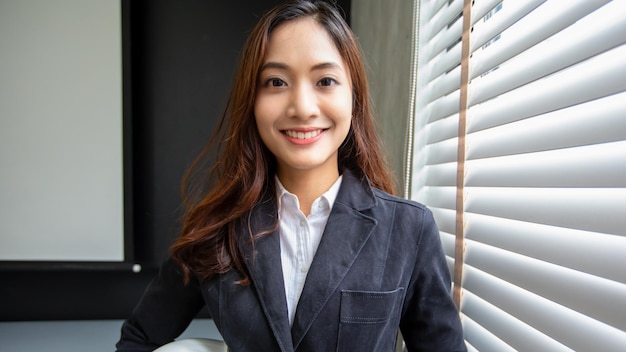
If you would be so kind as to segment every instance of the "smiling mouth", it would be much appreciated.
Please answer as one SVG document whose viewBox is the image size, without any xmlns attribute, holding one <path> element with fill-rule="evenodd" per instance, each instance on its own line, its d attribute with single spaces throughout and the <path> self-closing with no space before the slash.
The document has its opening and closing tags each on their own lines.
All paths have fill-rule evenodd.
<svg viewBox="0 0 626 352">
<path fill-rule="evenodd" d="M 319 130 L 315 130 L 304 132 L 290 130 L 286 130 L 282 131 L 282 133 L 293 139 L 304 140 L 316 137 L 324 131 L 326 130 L 322 129 L 317 129 Z"/>
</svg>

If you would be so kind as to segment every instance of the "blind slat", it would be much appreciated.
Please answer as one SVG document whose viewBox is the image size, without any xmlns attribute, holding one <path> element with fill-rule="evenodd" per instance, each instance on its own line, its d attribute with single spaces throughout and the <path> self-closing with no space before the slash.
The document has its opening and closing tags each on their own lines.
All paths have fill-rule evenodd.
<svg viewBox="0 0 626 352">
<path fill-rule="evenodd" d="M 481 214 L 543 224 L 596 232 L 626 236 L 626 217 L 623 212 L 626 207 L 626 189 L 622 188 L 510 188 L 485 187 L 466 187 L 466 212 Z M 446 195 L 449 191 L 439 193 L 435 188 L 430 188 L 430 194 Z"/>
<path fill-rule="evenodd" d="M 455 234 L 456 211 L 453 209 L 438 208 L 433 206 L 428 206 L 431 211 L 440 231 L 446 233 Z"/>
<path fill-rule="evenodd" d="M 426 17 L 430 19 L 431 18 L 444 6 L 448 4 L 449 0 L 435 0 L 431 1 L 425 2 L 422 4 L 420 4 L 420 11 L 423 12 Z"/>
<path fill-rule="evenodd" d="M 457 44 L 444 51 L 439 55 L 428 63 L 429 76 L 436 77 L 442 75 L 450 71 L 460 64 L 461 58 L 461 44 L 459 41 Z"/>
<path fill-rule="evenodd" d="M 516 286 L 552 301 L 610 325 L 620 327 L 626 327 L 626 315 L 620 310 L 614 307 L 626 307 L 626 284 L 620 283 L 575 270 L 570 269 L 504 250 L 471 240 L 466 240 L 466 246 L 465 263 L 475 268 L 489 273 Z"/>
<path fill-rule="evenodd" d="M 460 99 L 460 94 L 458 90 L 429 104 L 426 108 L 428 110 L 427 117 L 428 118 L 427 123 L 430 123 L 443 118 L 449 116 L 458 112 L 458 107 Z"/>
<path fill-rule="evenodd" d="M 459 128 L 459 114 L 455 114 L 433 122 L 425 126 L 424 129 L 426 132 L 426 143 L 430 144 L 443 141 L 444 140 L 452 138 L 456 138 Z"/>
<path fill-rule="evenodd" d="M 477 48 L 482 46 L 497 35 L 526 15 L 547 0 L 528 0 L 524 1 L 514 0 L 504 0 L 499 11 L 485 19 L 483 13 L 481 17 L 482 11 L 478 12 L 472 13 L 472 23 L 474 23 L 472 36 L 470 44 L 470 51 L 475 52 Z"/>
<path fill-rule="evenodd" d="M 431 187 L 425 186 L 421 194 L 421 198 L 424 204 L 426 204 L 431 207 L 444 208 L 444 209 L 455 210 L 456 201 L 456 187 Z"/>
<path fill-rule="evenodd" d="M 560 32 L 523 52 L 498 66 L 498 69 L 482 76 L 472 80 L 472 91 L 471 104 L 476 104 L 572 65 L 618 46 L 626 43 L 626 36 L 611 35 L 615 33 L 626 33 L 626 6 L 614 2 L 608 4 Z M 470 66 L 481 66 L 481 51 L 474 54 Z M 588 30 L 593 26 L 593 31 Z"/>
<path fill-rule="evenodd" d="M 469 133 L 522 119 L 536 115 L 572 106 L 584 102 L 626 91 L 626 59 L 626 45 L 622 45 L 578 64 L 499 96 L 499 97 L 469 108 L 467 128 Z"/>
<path fill-rule="evenodd" d="M 599 143 L 621 141 L 626 139 L 626 93 L 620 93 L 563 109 L 473 133 L 467 136 L 468 147 L 466 153 L 468 160 L 515 154 L 529 153 Z M 438 122 L 437 126 L 433 124 L 434 134 L 443 138 L 452 138 L 457 135 L 451 135 L 453 126 Z"/>
<path fill-rule="evenodd" d="M 426 131 L 426 143 L 430 144 L 452 138 L 456 138 L 458 133 L 459 118 L 459 114 L 457 113 L 450 116 L 440 119 L 429 124 L 424 127 Z"/>
<path fill-rule="evenodd" d="M 432 186 L 446 186 L 455 187 L 456 185 L 457 166 L 456 162 L 449 162 L 451 163 L 446 163 L 434 165 L 428 165 L 424 166 L 425 180 L 425 185 Z"/>
<path fill-rule="evenodd" d="M 467 352 L 479 352 L 478 349 L 477 349 L 466 340 L 465 343 L 467 350 Z"/>
<path fill-rule="evenodd" d="M 488 329 L 489 331 L 507 344 L 519 351 L 572 351 L 570 349 L 500 309 L 490 304 L 468 290 L 465 289 L 463 299 L 463 312 L 466 316 L 479 320 L 481 325 Z"/>
<path fill-rule="evenodd" d="M 462 11 L 463 4 L 463 0 L 448 0 L 434 5 L 438 9 L 435 14 L 431 17 L 427 19 L 428 30 L 437 33 L 444 32 L 449 26 L 458 16 Z M 444 4 L 444 6 L 440 6 Z M 459 35 L 460 37 L 460 30 Z"/>
<path fill-rule="evenodd" d="M 505 352 L 509 351 L 513 352 L 517 351 L 496 336 L 487 329 L 476 322 L 466 315 L 462 315 L 462 320 L 465 338 L 471 345 L 474 350 L 483 351 L 500 351 Z"/>
<path fill-rule="evenodd" d="M 626 141 L 617 142 L 540 152 L 466 161 L 465 174 L 465 186 L 476 187 L 486 186 L 493 187 L 626 187 Z"/>
<path fill-rule="evenodd" d="M 457 137 L 452 139 L 446 140 L 428 145 L 427 147 L 428 157 L 426 161 L 426 165 L 430 165 L 457 161 L 457 149 L 458 141 Z"/>
<path fill-rule="evenodd" d="M 443 30 L 436 35 L 432 39 L 428 44 L 429 46 L 428 50 L 432 51 L 433 55 L 438 55 L 444 52 L 451 47 L 457 42 L 461 35 L 462 31 L 462 23 L 457 19 Z M 462 1 L 457 2 L 462 4 Z"/>
<path fill-rule="evenodd" d="M 620 351 L 626 344 L 626 332 L 610 326 L 537 295 L 522 289 L 505 281 L 488 274 L 469 265 L 464 265 L 464 287 L 478 296 L 556 340 L 574 350 L 589 351 Z"/>
<path fill-rule="evenodd" d="M 430 101 L 436 100 L 436 99 L 451 93 L 458 89 L 461 75 L 461 70 L 459 65 L 457 67 L 446 73 L 437 77 L 437 78 L 432 81 L 425 94 L 428 96 L 427 100 Z"/>
<path fill-rule="evenodd" d="M 542 4 L 527 16 L 517 22 L 501 34 L 501 39 L 489 45 L 489 48 L 482 53 L 485 57 L 477 63 L 473 64 L 470 71 L 470 80 L 492 69 L 498 65 L 564 29 L 611 0 L 585 0 L 569 1 L 551 0 Z"/>
<path fill-rule="evenodd" d="M 622 236 L 578 230 L 555 226 L 545 225 L 471 213 L 465 213 L 466 227 L 465 235 L 467 239 L 479 242 L 540 260 L 594 275 L 626 284 L 626 255 L 626 238 Z"/>
<path fill-rule="evenodd" d="M 482 1 L 475 2 L 472 6 L 471 12 L 472 19 L 471 26 L 475 25 L 477 21 L 481 20 L 484 16 L 495 8 L 498 4 L 502 2 L 502 0 L 486 0 Z"/>
</svg>

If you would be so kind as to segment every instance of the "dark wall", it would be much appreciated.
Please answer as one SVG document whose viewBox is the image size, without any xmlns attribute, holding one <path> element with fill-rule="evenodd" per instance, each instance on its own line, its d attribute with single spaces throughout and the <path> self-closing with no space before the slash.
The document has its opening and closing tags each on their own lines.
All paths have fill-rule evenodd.
<svg viewBox="0 0 626 352">
<path fill-rule="evenodd" d="M 132 45 L 133 61 L 133 89 L 134 95 L 133 120 L 135 155 L 135 232 L 137 243 L 143 244 L 136 249 L 137 259 L 141 262 L 158 262 L 163 259 L 179 228 L 180 181 L 185 170 L 206 143 L 225 105 L 239 54 L 247 33 L 255 21 L 256 17 L 278 1 L 273 0 L 201 1 L 133 1 L 133 41 Z"/>
<path fill-rule="evenodd" d="M 132 205 L 131 227 L 134 234 L 133 244 L 135 261 L 143 266 L 141 273 L 133 273 L 128 269 L 76 267 L 72 268 L 0 268 L 0 320 L 118 319 L 127 317 L 162 260 L 167 254 L 167 249 L 178 233 L 180 210 L 180 181 L 185 170 L 206 143 L 225 104 L 240 51 L 246 36 L 260 14 L 280 1 L 276 0 L 171 1 L 163 0 L 124 0 L 124 38 L 127 63 L 125 79 L 125 100 L 128 138 L 125 146 L 129 163 L 127 183 Z M 339 2 L 349 19 L 349 0 Z"/>
</svg>

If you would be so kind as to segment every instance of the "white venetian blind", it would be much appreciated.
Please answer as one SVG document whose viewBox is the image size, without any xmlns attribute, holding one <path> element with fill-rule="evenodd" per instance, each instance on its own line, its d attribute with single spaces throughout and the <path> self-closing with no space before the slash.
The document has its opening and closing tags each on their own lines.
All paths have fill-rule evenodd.
<svg viewBox="0 0 626 352">
<path fill-rule="evenodd" d="M 454 243 L 463 245 L 462 283 L 461 313 L 468 349 L 480 351 L 624 351 L 626 347 L 626 0 L 473 1 L 471 8 L 467 82 L 461 80 L 463 1 L 420 1 L 417 87 L 412 197 L 432 208 L 439 226 L 450 267 L 454 271 Z M 460 107 L 462 85 L 467 86 L 466 107 Z M 457 188 L 464 192 L 461 204 L 456 199 Z M 458 166 L 462 164 L 461 185 L 457 183 Z M 456 154 L 460 144 L 465 157 L 461 161 Z M 456 221 L 462 221 L 462 233 L 455 232 Z M 466 129 L 458 130 L 460 116 Z"/>
<path fill-rule="evenodd" d="M 417 84 L 414 110 L 417 117 L 414 122 L 415 130 L 413 160 L 412 197 L 429 206 L 432 211 L 440 229 L 442 242 L 451 273 L 453 274 L 455 245 L 455 193 L 457 150 L 457 142 L 460 72 L 462 20 L 460 16 L 462 11 L 463 1 L 430 1 L 421 3 L 419 9 Z"/>
</svg>

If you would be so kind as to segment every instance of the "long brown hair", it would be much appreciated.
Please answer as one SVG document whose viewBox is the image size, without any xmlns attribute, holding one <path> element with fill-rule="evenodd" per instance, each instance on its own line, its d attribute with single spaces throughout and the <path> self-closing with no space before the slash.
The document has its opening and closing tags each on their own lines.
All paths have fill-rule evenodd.
<svg viewBox="0 0 626 352">
<path fill-rule="evenodd" d="M 313 18 L 328 32 L 349 70 L 353 88 L 353 116 L 350 132 L 339 149 L 338 170 L 348 169 L 360 177 L 368 179 L 373 186 L 390 193 L 394 193 L 393 179 L 381 153 L 371 111 L 369 92 L 363 60 L 355 37 L 335 7 L 323 1 L 316 2 L 299 0 L 287 2 L 276 7 L 261 18 L 250 34 L 244 47 L 230 96 L 215 135 L 205 150 L 188 171 L 183 182 L 183 196 L 188 206 L 181 234 L 170 250 L 172 258 L 180 264 L 187 281 L 192 273 L 203 279 L 235 269 L 242 275 L 241 284 L 248 284 L 249 279 L 237 238 L 250 210 L 262 200 L 275 198 L 275 185 L 273 180 L 276 169 L 276 159 L 263 144 L 258 132 L 254 116 L 254 107 L 259 74 L 265 55 L 269 37 L 274 29 L 286 22 L 303 18 Z M 209 177 L 204 179 L 200 188 L 194 187 L 193 179 L 210 149 L 216 150 L 217 155 Z M 269 228 L 250 235 L 250 242 L 274 229 Z M 192 192 L 203 189 L 199 195 Z"/>
</svg>

